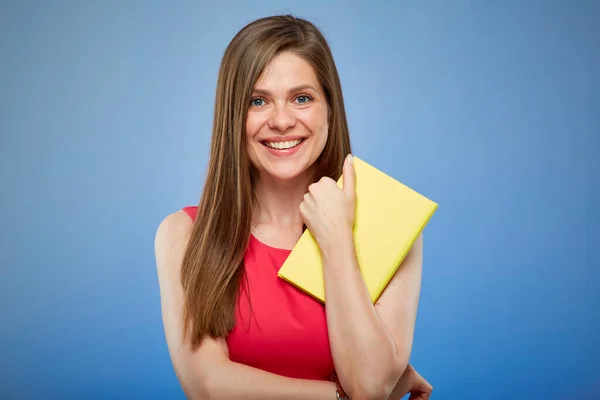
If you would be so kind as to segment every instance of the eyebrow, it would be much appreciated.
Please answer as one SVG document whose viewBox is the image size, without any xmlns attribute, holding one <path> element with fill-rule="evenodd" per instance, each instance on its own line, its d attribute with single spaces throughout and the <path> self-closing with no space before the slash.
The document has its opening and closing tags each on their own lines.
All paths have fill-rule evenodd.
<svg viewBox="0 0 600 400">
<path fill-rule="evenodd" d="M 307 89 L 310 89 L 316 92 L 318 92 L 316 88 L 309 84 L 303 84 L 289 89 L 288 93 L 292 93 L 300 91 Z M 266 96 L 271 95 L 271 92 L 267 90 L 255 88 L 253 91 L 254 94 L 264 95 Z"/>
</svg>

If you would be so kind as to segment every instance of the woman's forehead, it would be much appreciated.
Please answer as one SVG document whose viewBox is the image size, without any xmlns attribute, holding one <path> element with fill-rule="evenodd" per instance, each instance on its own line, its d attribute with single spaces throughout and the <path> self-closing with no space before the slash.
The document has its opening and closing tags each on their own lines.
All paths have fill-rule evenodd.
<svg viewBox="0 0 600 400">
<path fill-rule="evenodd" d="M 313 68 L 305 59 L 291 52 L 286 52 L 278 55 L 269 63 L 258 80 L 254 88 L 256 92 L 273 93 L 282 93 L 297 90 L 311 90 L 320 91 L 320 86 L 317 77 Z"/>
</svg>

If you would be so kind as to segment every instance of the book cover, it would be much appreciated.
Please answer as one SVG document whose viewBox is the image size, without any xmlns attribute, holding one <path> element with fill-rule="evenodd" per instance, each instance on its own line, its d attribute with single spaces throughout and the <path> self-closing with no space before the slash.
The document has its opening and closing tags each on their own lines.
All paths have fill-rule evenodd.
<svg viewBox="0 0 600 400">
<path fill-rule="evenodd" d="M 353 232 L 358 262 L 372 301 L 376 302 L 408 253 L 414 242 L 421 233 L 437 209 L 438 204 L 355 156 L 354 163 L 356 174 L 356 208 L 355 223 Z M 324 303 L 325 299 L 323 268 L 320 251 L 316 241 L 307 228 L 278 272 L 277 276 Z M 336 183 L 342 188 L 343 175 Z"/>
</svg>

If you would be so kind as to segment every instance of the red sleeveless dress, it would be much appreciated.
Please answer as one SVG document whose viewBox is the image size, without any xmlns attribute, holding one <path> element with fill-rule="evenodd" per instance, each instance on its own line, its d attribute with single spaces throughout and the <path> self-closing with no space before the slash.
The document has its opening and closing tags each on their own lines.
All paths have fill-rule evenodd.
<svg viewBox="0 0 600 400">
<path fill-rule="evenodd" d="M 244 265 L 248 286 L 242 285 L 239 305 L 236 309 L 236 325 L 227 338 L 230 360 L 273 373 L 293 378 L 323 380 L 330 380 L 334 369 L 329 342 L 324 305 L 287 283 L 277 276 L 279 269 L 291 251 L 268 246 L 251 235 L 244 257 Z M 194 220 L 196 215 L 197 207 L 182 208 Z M 250 295 L 251 309 L 246 293 Z"/>
</svg>

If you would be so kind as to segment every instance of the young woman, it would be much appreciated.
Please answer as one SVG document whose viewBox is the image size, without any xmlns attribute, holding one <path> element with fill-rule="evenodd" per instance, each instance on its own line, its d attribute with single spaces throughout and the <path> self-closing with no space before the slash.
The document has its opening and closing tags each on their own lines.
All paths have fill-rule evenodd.
<svg viewBox="0 0 600 400">
<path fill-rule="evenodd" d="M 310 22 L 290 16 L 262 18 L 244 27 L 232 40 L 224 54 L 218 78 L 209 168 L 199 206 L 187 207 L 166 217 L 157 230 L 155 247 L 165 333 L 172 362 L 185 394 L 192 399 L 267 399 L 332 400 L 337 398 L 366 399 L 398 399 L 410 392 L 413 398 L 428 399 L 432 388 L 409 364 L 420 288 L 423 239 L 418 240 L 375 306 L 371 303 L 357 263 L 352 234 L 355 209 L 354 176 L 349 135 L 340 82 L 330 49 L 318 29 Z M 311 231 L 321 249 L 327 300 L 325 306 L 276 277 L 278 270 L 306 227 Z M 343 190 L 334 182 L 344 173 Z"/>
</svg>

